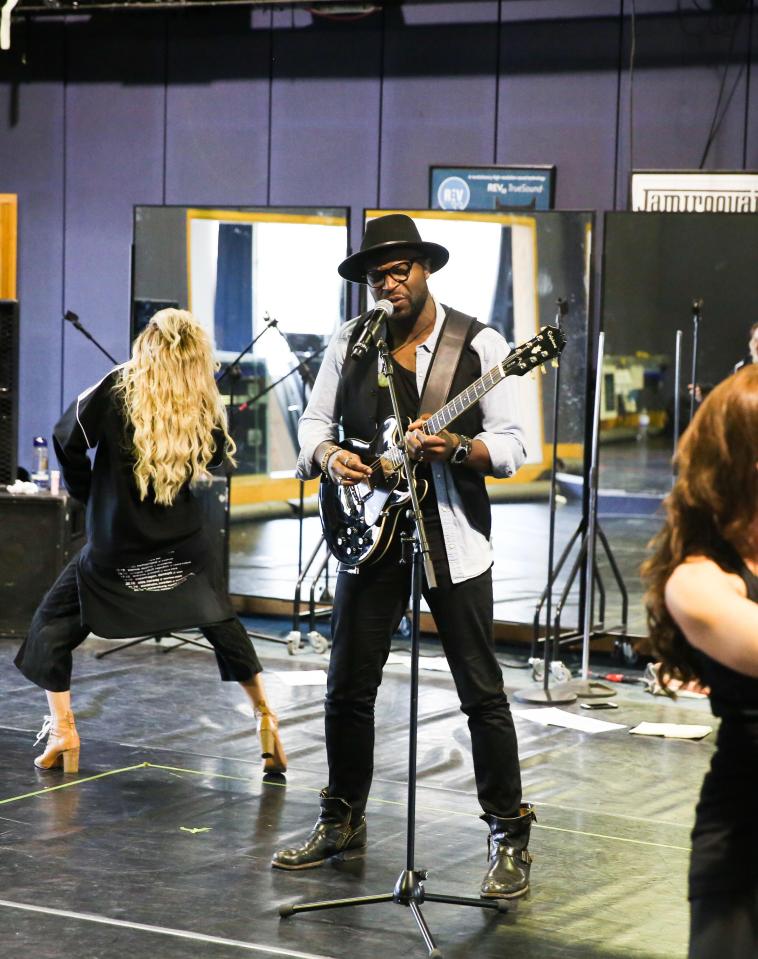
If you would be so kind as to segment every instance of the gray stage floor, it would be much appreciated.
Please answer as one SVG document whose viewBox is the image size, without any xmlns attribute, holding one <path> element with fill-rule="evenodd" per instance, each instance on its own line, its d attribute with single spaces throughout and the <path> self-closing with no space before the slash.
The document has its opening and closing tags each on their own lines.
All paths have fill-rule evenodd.
<svg viewBox="0 0 758 959">
<path fill-rule="evenodd" d="M 4 773 L 0 795 L 0 954 L 15 959 L 120 959 L 134 957 L 225 959 L 244 954 L 352 958 L 427 954 L 408 909 L 391 904 L 278 919 L 279 903 L 390 891 L 405 863 L 407 667 L 388 666 L 377 706 L 376 778 L 369 806 L 370 849 L 362 861 L 292 875 L 269 869 L 271 852 L 311 827 L 325 773 L 322 721 L 323 686 L 290 687 L 280 673 L 322 669 L 327 659 L 309 651 L 293 659 L 279 644 L 258 642 L 291 764 L 285 781 L 262 782 L 249 709 L 239 688 L 219 683 L 211 653 L 184 647 L 167 655 L 152 641 L 97 662 L 93 653 L 110 645 L 91 638 L 76 653 L 74 700 L 83 743 L 79 776 L 35 770 L 33 738 L 44 710 L 43 696 L 12 667 L 13 643 L 0 643 L 0 741 Z M 505 916 L 456 906 L 426 905 L 423 911 L 446 957 L 608 959 L 685 956 L 687 927 L 685 881 L 694 802 L 713 747 L 713 735 L 698 743 L 629 736 L 628 728 L 594 735 L 517 720 L 526 798 L 536 804 L 539 820 L 530 843 L 534 858 L 532 894 Z M 417 867 L 430 869 L 428 891 L 476 896 L 485 867 L 485 827 L 477 818 L 470 744 L 448 673 L 421 672 Z M 707 703 L 654 699 L 635 686 L 618 688 L 619 710 L 592 714 L 570 705 L 570 712 L 605 717 L 628 727 L 640 721 L 710 722 Z M 525 671 L 504 670 L 509 689 L 526 684 Z"/>
</svg>

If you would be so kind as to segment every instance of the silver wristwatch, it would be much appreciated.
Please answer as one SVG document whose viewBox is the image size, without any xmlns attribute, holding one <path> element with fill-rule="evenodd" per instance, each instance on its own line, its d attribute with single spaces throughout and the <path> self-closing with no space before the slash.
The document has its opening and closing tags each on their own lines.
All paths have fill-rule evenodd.
<svg viewBox="0 0 758 959">
<path fill-rule="evenodd" d="M 464 463 L 468 458 L 472 449 L 472 439 L 459 433 L 459 443 L 451 455 L 449 462 L 456 465 Z"/>
</svg>

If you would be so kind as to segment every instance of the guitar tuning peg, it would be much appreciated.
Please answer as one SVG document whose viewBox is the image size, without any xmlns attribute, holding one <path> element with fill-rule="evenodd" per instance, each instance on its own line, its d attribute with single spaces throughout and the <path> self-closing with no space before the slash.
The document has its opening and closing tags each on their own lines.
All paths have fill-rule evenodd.
<svg viewBox="0 0 758 959">
<path fill-rule="evenodd" d="M 539 368 L 540 372 L 542 375 L 546 375 L 546 370 L 544 366 L 540 366 Z"/>
<path fill-rule="evenodd" d="M 552 367 L 557 369 L 559 365 L 558 357 L 554 357 L 551 361 L 551 365 Z"/>
</svg>

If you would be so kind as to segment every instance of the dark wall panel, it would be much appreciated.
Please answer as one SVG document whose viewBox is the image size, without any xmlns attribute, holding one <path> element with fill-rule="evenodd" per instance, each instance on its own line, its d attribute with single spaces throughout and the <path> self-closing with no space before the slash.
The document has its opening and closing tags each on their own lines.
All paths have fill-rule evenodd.
<svg viewBox="0 0 758 959">
<path fill-rule="evenodd" d="M 751 170 L 758 170 L 758 10 L 755 10 L 752 18 L 751 59 L 750 79 L 746 109 L 746 116 L 748 120 L 743 138 L 745 142 L 745 162 L 740 164 L 740 168 Z"/>
<path fill-rule="evenodd" d="M 506 164 L 531 163 L 555 163 L 557 167 L 556 205 L 560 209 L 609 208 L 613 203 L 619 33 L 618 0 L 582 0 L 562 5 L 567 19 L 556 20 L 556 5 L 532 1 L 525 4 L 504 4 L 501 32 L 500 84 L 497 161 Z"/>
<path fill-rule="evenodd" d="M 366 202 L 373 202 L 376 194 L 381 76 L 381 17 L 375 16 L 349 25 L 320 20 L 301 10 L 274 12 L 271 135 L 271 179 L 270 202 L 274 205 L 352 206 L 353 243 L 359 242 L 361 211 Z M 296 29 L 286 29 L 293 22 Z"/>
<path fill-rule="evenodd" d="M 168 37 L 168 80 L 166 126 L 166 202 L 180 204 L 260 205 L 266 203 L 268 190 L 270 33 L 271 15 L 269 11 L 229 10 L 215 8 L 172 19 Z"/>
<path fill-rule="evenodd" d="M 386 10 L 383 97 L 381 119 L 381 176 L 378 200 L 381 207 L 420 208 L 427 207 L 429 166 L 433 164 L 480 164 L 494 161 L 498 6 L 493 2 L 466 3 L 406 5 Z"/>
<path fill-rule="evenodd" d="M 64 128 L 63 94 L 64 58 L 63 54 L 64 30 L 61 23 L 42 32 L 33 24 L 24 31 L 15 29 L 16 47 L 0 56 L 0 191 L 18 194 L 19 207 L 18 268 L 18 295 L 21 301 L 20 324 L 20 357 L 19 464 L 31 466 L 31 438 L 39 433 L 49 435 L 49 423 L 59 410 L 61 386 L 61 299 L 63 243 L 63 186 Z"/>
<path fill-rule="evenodd" d="M 673 1 L 667 4 L 671 12 L 648 17 L 637 15 L 634 77 L 632 142 L 634 168 L 699 169 L 719 97 L 720 82 L 725 79 L 718 116 L 725 110 L 704 165 L 706 169 L 740 169 L 742 163 L 747 84 L 745 67 L 749 43 L 749 16 L 721 18 L 704 17 L 697 10 L 677 11 Z M 619 123 L 618 208 L 626 206 L 630 168 L 629 79 L 629 57 L 631 46 L 631 21 L 624 22 L 623 64 Z M 646 6 L 660 10 L 663 4 L 649 1 L 639 12 L 644 14 Z"/>
<path fill-rule="evenodd" d="M 72 33 L 68 52 L 69 80 L 67 89 L 65 306 L 79 314 L 81 320 L 119 362 L 129 356 L 129 295 L 131 234 L 134 203 L 161 203 L 163 178 L 164 62 L 163 31 L 155 18 L 118 17 L 118 31 L 110 27 L 110 21 L 96 21 Z M 66 403 L 105 373 L 111 364 L 78 331 L 67 325 L 64 344 L 64 391 Z M 115 73 L 125 80 L 97 79 Z"/>
</svg>

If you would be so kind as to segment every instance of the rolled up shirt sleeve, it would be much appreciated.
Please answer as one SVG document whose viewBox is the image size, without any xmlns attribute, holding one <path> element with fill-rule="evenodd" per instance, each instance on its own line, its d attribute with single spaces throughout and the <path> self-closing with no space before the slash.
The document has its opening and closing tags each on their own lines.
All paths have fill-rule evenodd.
<svg viewBox="0 0 758 959">
<path fill-rule="evenodd" d="M 339 422 L 338 397 L 341 372 L 345 357 L 347 344 L 355 321 L 351 321 L 340 328 L 333 336 L 327 348 L 307 405 L 298 425 L 298 440 L 300 447 L 296 470 L 297 477 L 301 479 L 309 479 L 318 475 L 319 465 L 314 459 L 316 449 L 324 442 L 337 442 L 339 434 Z"/>
<path fill-rule="evenodd" d="M 511 376 L 500 382 L 483 397 L 480 402 L 483 419 L 483 430 L 474 437 L 483 442 L 488 449 L 492 465 L 492 475 L 498 479 L 513 476 L 526 459 L 525 437 L 522 425 L 519 383 L 518 378 Z M 493 328 L 486 328 L 478 333 L 471 342 L 471 346 L 480 358 L 482 373 L 488 372 L 505 359 L 510 352 L 507 341 Z"/>
</svg>

